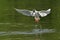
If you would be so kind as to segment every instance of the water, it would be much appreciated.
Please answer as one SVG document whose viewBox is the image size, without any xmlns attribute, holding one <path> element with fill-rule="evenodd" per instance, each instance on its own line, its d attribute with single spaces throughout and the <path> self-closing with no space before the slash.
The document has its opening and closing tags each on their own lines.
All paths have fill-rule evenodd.
<svg viewBox="0 0 60 40">
<path fill-rule="evenodd" d="M 51 33 L 55 32 L 55 29 L 41 29 L 43 30 L 39 29 L 34 29 L 31 31 L 26 32 L 28 31 L 21 32 L 23 31 L 16 31 L 4 32 L 1 31 L 0 34 L 0 36 L 8 35 L 12 35 L 23 34 L 39 34 L 43 33 L 41 34 L 46 33 Z"/>
</svg>

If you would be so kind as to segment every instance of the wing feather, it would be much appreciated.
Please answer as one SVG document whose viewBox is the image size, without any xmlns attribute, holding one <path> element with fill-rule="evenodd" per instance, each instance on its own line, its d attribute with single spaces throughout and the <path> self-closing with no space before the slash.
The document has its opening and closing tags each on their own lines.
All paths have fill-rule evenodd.
<svg viewBox="0 0 60 40">
<path fill-rule="evenodd" d="M 39 11 L 40 16 L 43 17 L 48 16 L 46 15 L 50 14 L 50 9 L 46 10 L 45 12 L 45 10 Z"/>
<path fill-rule="evenodd" d="M 16 11 L 24 15 L 28 16 L 32 16 L 31 13 L 33 11 L 22 9 L 15 9 Z"/>
</svg>

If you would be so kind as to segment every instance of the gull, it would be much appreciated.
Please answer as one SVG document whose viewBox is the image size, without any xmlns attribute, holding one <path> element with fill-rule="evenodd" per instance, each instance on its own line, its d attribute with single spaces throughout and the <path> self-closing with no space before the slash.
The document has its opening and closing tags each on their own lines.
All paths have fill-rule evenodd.
<svg viewBox="0 0 60 40">
<path fill-rule="evenodd" d="M 15 8 L 16 11 L 22 14 L 27 16 L 31 16 L 34 17 L 36 23 L 38 23 L 40 19 L 40 17 L 44 17 L 48 15 L 49 14 L 50 14 L 51 9 L 44 10 L 38 11 L 35 9 L 34 8 L 31 12 L 31 10 L 21 9 L 17 9 Z"/>
</svg>

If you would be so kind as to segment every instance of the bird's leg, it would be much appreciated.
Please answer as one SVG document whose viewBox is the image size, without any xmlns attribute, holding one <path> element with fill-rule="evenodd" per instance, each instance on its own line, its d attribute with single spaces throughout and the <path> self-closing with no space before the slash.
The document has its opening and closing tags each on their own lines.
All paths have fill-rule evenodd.
<svg viewBox="0 0 60 40">
<path fill-rule="evenodd" d="M 35 16 L 35 22 L 38 23 L 40 19 L 41 18 L 36 18 Z"/>
</svg>

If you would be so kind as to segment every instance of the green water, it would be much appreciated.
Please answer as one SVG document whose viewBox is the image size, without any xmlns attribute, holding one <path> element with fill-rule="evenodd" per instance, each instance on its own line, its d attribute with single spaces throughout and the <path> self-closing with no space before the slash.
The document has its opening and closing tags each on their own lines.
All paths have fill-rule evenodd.
<svg viewBox="0 0 60 40">
<path fill-rule="evenodd" d="M 52 33 L 50 34 L 50 33 L 49 34 L 44 34 L 42 35 L 41 40 L 60 40 L 60 0 L 0 0 L 0 31 L 28 31 L 28 30 L 32 30 L 34 27 L 35 23 L 34 23 L 34 20 L 33 17 L 27 17 L 27 16 L 24 16 L 22 14 L 20 14 L 14 10 L 14 8 L 19 8 L 19 9 L 28 9 L 28 10 L 33 10 L 33 9 L 36 9 L 36 10 L 43 10 L 44 9 L 47 10 L 49 8 L 53 9 L 51 10 L 51 14 L 49 14 L 49 15 L 43 18 L 41 18 L 40 23 L 38 25 L 42 25 L 42 28 L 49 28 L 50 29 L 50 28 L 56 29 L 56 33 Z M 1 40 L 34 40 L 35 39 L 35 35 L 10 35 L 11 36 L 7 35 L 7 36 L 0 36 L 0 38 Z M 2 24 L 2 23 L 8 23 L 8 24 Z M 21 25 L 21 24 L 23 24 Z M 9 23 L 10 23 L 10 24 Z M 32 26 L 31 26 L 32 25 Z M 39 27 L 38 27 L 39 28 Z M 40 35 L 39 36 L 40 36 Z"/>
</svg>

